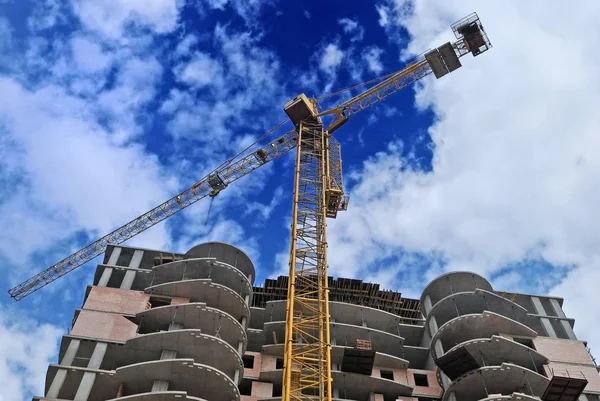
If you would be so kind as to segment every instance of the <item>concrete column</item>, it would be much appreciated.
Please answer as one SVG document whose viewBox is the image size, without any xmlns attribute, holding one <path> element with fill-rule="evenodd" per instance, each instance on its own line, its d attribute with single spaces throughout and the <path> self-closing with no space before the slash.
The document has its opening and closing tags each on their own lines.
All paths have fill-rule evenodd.
<svg viewBox="0 0 600 401">
<path fill-rule="evenodd" d="M 151 392 L 159 392 L 168 391 L 169 383 L 168 381 L 160 380 L 155 380 L 153 383 L 152 387 Z"/>
<path fill-rule="evenodd" d="M 67 366 L 73 365 L 72 364 L 74 359 L 77 353 L 80 343 L 80 339 L 71 339 L 67 350 L 60 363 L 60 365 Z"/>
<path fill-rule="evenodd" d="M 169 326 L 168 331 L 179 330 L 183 329 L 183 324 L 179 323 L 171 322 Z"/>
<path fill-rule="evenodd" d="M 250 300 L 250 296 L 248 293 L 246 296 L 245 294 L 244 301 L 246 305 L 249 305 Z"/>
<path fill-rule="evenodd" d="M 177 357 L 177 353 L 175 350 L 163 349 L 161 353 L 161 357 L 160 358 L 161 360 L 168 359 L 176 359 Z"/>
<path fill-rule="evenodd" d="M 437 333 L 438 329 L 437 321 L 435 316 L 430 316 L 429 319 L 429 329 L 431 337 L 433 338 L 433 336 Z"/>
<path fill-rule="evenodd" d="M 242 327 L 245 329 L 246 329 L 247 319 L 247 317 L 245 316 L 243 316 L 241 322 Z"/>
<path fill-rule="evenodd" d="M 544 328 L 546 332 L 546 335 L 550 337 L 557 338 L 557 335 L 549 319 L 545 317 L 540 317 L 541 323 Z M 535 309 L 536 314 L 543 316 L 548 316 L 539 298 L 532 296 L 531 299 Z"/>
<path fill-rule="evenodd" d="M 586 395 L 585 394 L 581 394 L 578 399 L 578 401 L 588 401 L 588 399 Z"/>
<path fill-rule="evenodd" d="M 438 338 L 435 343 L 434 349 L 435 353 L 436 359 L 439 358 L 444 355 L 444 350 L 440 339 Z"/>
<path fill-rule="evenodd" d="M 47 398 L 58 398 L 61 389 L 65 379 L 66 378 L 67 370 L 61 369 L 59 369 L 56 374 L 46 395 Z"/>
<path fill-rule="evenodd" d="M 573 340 L 578 340 L 571 326 L 568 321 L 564 320 L 560 320 L 560 323 L 564 330 L 567 335 L 568 339 Z M 566 316 L 559 303 L 556 299 L 550 298 L 549 300 L 552 307 L 558 317 L 567 319 Z"/>
<path fill-rule="evenodd" d="M 79 385 L 78 389 L 74 398 L 74 401 L 87 401 L 91 392 L 93 385 L 95 380 L 96 374 L 95 372 L 85 372 L 83 377 Z"/>
<path fill-rule="evenodd" d="M 240 370 L 238 369 L 236 369 L 234 373 L 234 378 L 233 380 L 236 385 L 239 383 L 240 375 Z"/>
<path fill-rule="evenodd" d="M 91 392 L 93 385 L 95 381 L 96 373 L 94 372 L 85 372 L 83 377 L 80 383 L 74 399 L 74 401 L 87 401 Z M 108 344 L 107 343 L 97 342 L 87 367 L 91 369 L 100 369 L 101 364 L 103 360 Z"/>
<path fill-rule="evenodd" d="M 130 290 L 131 288 L 137 272 L 134 270 L 127 270 L 124 278 L 119 289 Z M 140 265 L 144 251 L 140 250 L 135 250 L 134 254 L 130 262 L 129 267 L 131 269 L 138 269 Z"/>
<path fill-rule="evenodd" d="M 333 388 L 332 391 L 332 398 L 340 398 L 339 393 L 339 389 L 337 388 Z"/>
<path fill-rule="evenodd" d="M 427 315 L 428 315 L 432 308 L 432 303 L 429 295 L 428 293 L 425 297 L 424 302 L 424 306 L 426 314 Z"/>
<path fill-rule="evenodd" d="M 154 380 L 151 391 L 152 392 L 167 391 L 169 386 L 169 382 L 162 380 Z M 161 352 L 160 360 L 170 359 L 174 359 L 177 357 L 177 353 L 175 350 L 163 349 Z"/>
<path fill-rule="evenodd" d="M 102 275 L 99 281 L 98 286 L 102 287 L 106 287 L 111 276 L 114 268 L 105 267 L 103 271 Z M 122 248 L 118 247 L 114 247 L 108 262 L 108 265 L 116 265 L 119 257 L 121 253 Z"/>
<path fill-rule="evenodd" d="M 238 344 L 238 354 L 242 356 L 243 354 L 243 345 L 244 347 L 243 341 L 240 341 Z"/>
<path fill-rule="evenodd" d="M 101 342 L 97 342 L 87 367 L 91 369 L 100 369 L 108 344 Z"/>
<path fill-rule="evenodd" d="M 452 392 L 449 394 L 448 401 L 457 401 L 457 400 L 456 396 L 454 392 Z"/>
</svg>

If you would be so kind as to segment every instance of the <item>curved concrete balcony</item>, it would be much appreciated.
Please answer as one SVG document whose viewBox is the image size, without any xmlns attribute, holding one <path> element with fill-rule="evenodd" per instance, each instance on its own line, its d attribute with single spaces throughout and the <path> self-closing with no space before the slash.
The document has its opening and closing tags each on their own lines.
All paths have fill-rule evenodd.
<svg viewBox="0 0 600 401">
<path fill-rule="evenodd" d="M 332 370 L 333 388 L 344 389 L 339 391 L 346 394 L 340 394 L 344 399 L 357 400 L 367 400 L 371 392 L 379 393 L 384 395 L 384 399 L 395 399 L 399 396 L 403 395 L 408 396 L 412 394 L 413 388 L 405 384 L 387 379 L 360 374 Z M 275 369 L 268 371 L 263 371 L 260 373 L 259 380 L 273 383 L 280 386 L 282 382 L 283 369 Z"/>
<path fill-rule="evenodd" d="M 483 313 L 466 315 L 455 318 L 442 325 L 433 337 L 431 342 L 432 354 L 437 360 L 445 354 L 444 350 L 448 350 L 459 344 L 473 339 L 484 338 L 490 338 L 495 335 L 504 334 L 516 336 L 531 337 L 536 337 L 537 333 L 532 329 L 523 324 L 509 318 L 493 312 L 485 311 Z M 443 349 L 441 353 L 437 342 L 439 340 Z"/>
<path fill-rule="evenodd" d="M 373 349 L 383 353 L 402 358 L 402 351 L 404 342 L 404 338 L 398 336 L 390 333 L 366 327 L 340 323 L 330 323 L 330 330 L 331 340 L 333 345 L 348 346 L 354 346 L 357 339 L 370 340 Z M 272 344 L 273 338 L 277 338 L 277 342 L 283 342 L 285 339 L 285 321 L 279 321 L 275 322 L 266 322 L 264 326 L 264 334 L 268 343 Z"/>
<path fill-rule="evenodd" d="M 200 279 L 210 279 L 215 283 L 223 285 L 235 291 L 242 296 L 252 293 L 252 284 L 243 272 L 233 266 L 219 261 L 212 258 L 197 258 L 174 261 L 153 267 L 154 274 L 152 280 L 152 285 L 156 285 L 176 281 Z"/>
<path fill-rule="evenodd" d="M 122 397 L 110 399 L 106 401 L 206 401 L 205 399 L 196 397 L 188 396 L 186 391 L 166 391 L 162 392 L 153 392 L 137 394 L 129 396 Z"/>
<path fill-rule="evenodd" d="M 66 367 L 54 364 L 50 364 L 47 371 L 45 383 L 45 393 L 47 394 L 56 376 L 60 370 L 68 370 L 68 374 L 66 375 L 57 399 L 64 400 L 73 399 L 78 389 L 83 378 L 86 373 L 95 373 L 95 379 L 92 384 L 90 396 L 88 401 L 102 401 L 116 396 L 118 390 L 119 382 L 115 375 L 115 371 L 94 369 L 71 366 Z"/>
<path fill-rule="evenodd" d="M 255 273 L 255 269 L 253 264 L 249 257 L 242 251 L 236 247 L 222 242 L 210 242 L 195 246 L 185 253 L 185 257 L 190 258 L 215 258 L 219 261 L 230 265 L 241 271 L 245 276 L 249 278 L 251 283 L 254 283 Z"/>
<path fill-rule="evenodd" d="M 194 280 L 176 281 L 146 287 L 145 292 L 155 295 L 160 295 L 189 298 L 191 302 L 201 302 L 206 304 L 207 306 L 216 308 L 226 312 L 235 318 L 241 321 L 242 317 L 248 318 L 250 314 L 249 306 L 245 302 L 243 298 L 235 291 L 223 285 L 214 283 L 209 279 L 192 279 Z"/>
<path fill-rule="evenodd" d="M 207 334 L 203 334 L 200 330 L 194 329 L 180 330 L 166 331 L 141 335 L 128 340 L 122 350 L 121 355 L 132 355 L 127 358 L 123 358 L 123 363 L 128 365 L 146 361 L 159 360 L 164 349 L 176 351 L 177 358 L 186 359 L 192 359 L 197 363 L 206 364 L 226 374 L 229 378 L 234 379 L 236 370 L 243 371 L 243 363 L 241 357 L 234 348 L 223 340 Z"/>
<path fill-rule="evenodd" d="M 424 316 L 427 316 L 430 309 L 438 302 L 442 299 L 450 295 L 462 292 L 471 292 L 477 289 L 482 289 L 490 292 L 494 291 L 491 285 L 485 278 L 477 274 L 469 272 L 452 272 L 441 275 L 429 283 L 424 289 L 420 299 L 421 310 Z"/>
<path fill-rule="evenodd" d="M 495 395 L 485 398 L 479 401 L 540 401 L 540 397 L 532 396 L 525 394 L 516 392 L 510 395 Z"/>
<path fill-rule="evenodd" d="M 239 343 L 243 341 L 244 349 L 247 341 L 245 330 L 241 323 L 226 312 L 213 308 L 207 306 L 203 303 L 187 303 L 189 304 L 171 305 L 154 308 L 141 312 L 136 315 L 140 320 L 140 324 L 139 333 L 143 334 L 162 331 L 167 331 L 170 325 L 174 323 L 182 325 L 182 329 L 199 329 L 204 333 L 222 339 L 230 345 L 237 349 Z"/>
<path fill-rule="evenodd" d="M 368 327 L 368 328 L 389 333 L 404 338 L 407 344 L 416 345 L 420 344 L 424 328 L 420 326 L 401 324 L 401 317 L 385 311 L 369 307 L 340 302 L 330 302 L 329 304 L 331 321 L 337 324 L 343 324 Z M 280 301 L 272 301 L 268 302 L 262 315 L 265 322 L 282 321 L 286 319 L 286 300 Z"/>
<path fill-rule="evenodd" d="M 505 316 L 522 323 L 527 323 L 529 319 L 527 310 L 521 306 L 492 292 L 481 289 L 476 289 L 472 291 L 456 293 L 447 296 L 438 301 L 431 309 L 428 314 L 426 320 L 426 325 L 429 325 L 429 321 L 434 317 L 438 326 L 441 326 L 450 320 L 463 315 L 481 313 L 485 311 L 490 311 Z"/>
<path fill-rule="evenodd" d="M 124 384 L 125 396 L 140 395 L 151 391 L 154 380 L 169 381 L 169 390 L 184 391 L 190 396 L 201 398 L 210 401 L 238 401 L 240 395 L 236 384 L 228 377 L 218 370 L 206 365 L 195 363 L 193 359 L 168 359 L 156 361 L 146 362 L 124 366 L 117 369 L 115 375 L 120 382 Z"/>
<path fill-rule="evenodd" d="M 526 346 L 504 337 L 494 335 L 490 338 L 483 338 L 470 340 L 459 344 L 446 352 L 446 353 L 435 361 L 438 366 L 452 381 L 472 370 L 491 365 L 498 366 L 504 363 L 512 363 L 536 372 L 543 372 L 543 365 L 548 362 L 547 358 L 536 351 Z"/>
<path fill-rule="evenodd" d="M 407 369 L 409 364 L 408 360 L 395 356 L 379 352 L 375 352 L 374 365 L 386 369 Z M 283 357 L 284 353 L 284 344 L 272 344 L 270 345 L 265 345 L 262 350 L 264 355 L 270 355 L 279 357 Z M 353 348 L 343 346 L 333 345 L 331 348 L 331 361 L 337 363 L 341 363 L 346 348 Z"/>
<path fill-rule="evenodd" d="M 497 399 L 501 396 L 511 396 L 515 393 L 523 393 L 531 395 L 535 397 L 541 397 L 549 383 L 549 379 L 535 372 L 529 370 L 520 366 L 508 363 L 504 363 L 499 366 L 486 366 L 470 372 L 464 375 L 452 382 L 444 394 L 443 401 L 457 400 L 464 401 L 476 401 Z"/>
</svg>

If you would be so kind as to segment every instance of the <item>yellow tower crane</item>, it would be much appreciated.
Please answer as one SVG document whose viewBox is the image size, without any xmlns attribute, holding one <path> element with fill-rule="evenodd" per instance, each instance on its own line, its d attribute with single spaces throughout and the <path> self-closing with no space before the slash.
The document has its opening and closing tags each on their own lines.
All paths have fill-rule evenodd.
<svg viewBox="0 0 600 401">
<path fill-rule="evenodd" d="M 320 111 L 316 99 L 309 99 L 303 93 L 285 104 L 284 109 L 295 128 L 256 150 L 250 147 L 225 162 L 188 189 L 9 290 L 9 295 L 18 301 L 105 252 L 108 244 L 120 244 L 203 198 L 216 196 L 231 183 L 275 159 L 296 148 L 290 258 L 284 354 L 283 401 L 298 400 L 314 400 L 331 401 L 332 395 L 326 225 L 326 217 L 333 218 L 348 207 L 348 196 L 343 192 L 340 145 L 331 135 L 353 115 L 377 103 L 431 73 L 438 79 L 462 66 L 459 58 L 469 53 L 476 57 L 490 48 L 491 44 L 475 12 L 451 25 L 457 40 L 429 51 L 402 70 L 363 84 L 326 96 L 328 97 L 363 86 L 372 85 L 356 96 L 327 110 Z M 255 145 L 273 133 L 282 123 L 259 139 Z"/>
</svg>

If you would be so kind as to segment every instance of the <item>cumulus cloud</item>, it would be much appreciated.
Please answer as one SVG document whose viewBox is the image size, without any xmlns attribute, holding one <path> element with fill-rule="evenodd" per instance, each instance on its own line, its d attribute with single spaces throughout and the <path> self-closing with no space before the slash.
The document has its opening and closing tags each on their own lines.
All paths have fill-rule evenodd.
<svg viewBox="0 0 600 401">
<path fill-rule="evenodd" d="M 600 338 L 592 323 L 600 320 L 599 312 L 584 306 L 595 302 L 596 291 L 591 283 L 599 282 L 600 253 L 594 222 L 599 219 L 600 186 L 597 173 L 600 163 L 594 152 L 600 145 L 597 133 L 600 129 L 596 111 L 600 103 L 596 55 L 588 53 L 599 30 L 595 22 L 600 16 L 600 4 L 591 0 L 575 12 L 567 4 L 536 1 L 525 4 L 521 2 L 483 3 L 475 1 L 413 2 L 397 0 L 380 2 L 377 8 L 389 34 L 394 35 L 396 29 L 407 29 L 411 38 L 405 56 L 415 55 L 454 38 L 448 25 L 476 9 L 494 45 L 490 51 L 474 59 L 469 55 L 463 59 L 463 68 L 440 80 L 430 77 L 417 86 L 417 107 L 432 110 L 437 117 L 428 132 L 434 144 L 431 169 L 415 169 L 398 144 L 373 157 L 355 172 L 350 212 L 332 223 L 330 240 L 333 269 L 344 273 L 349 266 L 361 266 L 349 273 L 366 274 L 373 268 L 396 271 L 399 287 L 410 282 L 411 272 L 401 260 L 407 254 L 418 255 L 424 262 L 413 285 L 418 291 L 435 275 L 445 270 L 467 269 L 492 277 L 521 261 L 542 260 L 565 273 L 553 275 L 556 280 L 537 286 L 525 275 L 532 270 L 512 269 L 520 278 L 518 290 L 549 291 L 566 297 L 565 308 L 570 316 L 579 319 L 575 330 L 581 338 L 600 344 Z M 566 13 L 572 18 L 568 24 L 563 24 Z"/>
<path fill-rule="evenodd" d="M 359 21 L 348 18 L 343 18 L 338 20 L 338 22 L 342 28 L 345 33 L 351 36 L 350 41 L 361 41 L 363 38 L 365 32 L 364 27 L 357 22 Z"/>
<path fill-rule="evenodd" d="M 380 59 L 383 50 L 376 46 L 372 46 L 368 48 L 363 52 L 363 58 L 366 62 L 368 68 L 372 73 L 377 74 L 381 73 L 383 69 L 382 63 Z"/>
<path fill-rule="evenodd" d="M 337 71 L 341 64 L 344 57 L 344 52 L 340 49 L 338 45 L 334 43 L 331 43 L 324 47 L 321 58 L 320 59 L 319 66 L 322 71 L 330 75 L 335 75 Z"/>
<path fill-rule="evenodd" d="M 40 324 L 20 315 L 18 317 L 4 310 L 0 314 L 0 375 L 2 379 L 2 386 L 0 386 L 0 400 L 5 401 L 26 399 L 30 393 L 42 394 L 45 380 L 45 376 L 48 364 L 57 352 L 61 331 L 58 327 L 48 324 Z"/>
<path fill-rule="evenodd" d="M 74 0 L 73 7 L 75 12 L 85 27 L 112 39 L 119 39 L 123 34 L 128 24 L 149 28 L 159 34 L 170 32 L 176 27 L 179 9 L 183 4 L 177 0 L 100 0 L 96 1 Z"/>
</svg>

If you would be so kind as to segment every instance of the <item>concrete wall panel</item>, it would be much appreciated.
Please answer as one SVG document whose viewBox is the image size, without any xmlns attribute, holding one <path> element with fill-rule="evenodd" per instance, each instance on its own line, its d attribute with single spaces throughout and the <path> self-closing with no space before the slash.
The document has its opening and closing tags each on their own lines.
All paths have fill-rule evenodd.
<svg viewBox="0 0 600 401">
<path fill-rule="evenodd" d="M 260 353 L 258 352 L 252 352 L 248 351 L 244 354 L 254 356 L 254 364 L 253 368 L 244 368 L 244 377 L 254 378 L 258 378 L 261 370 L 262 357 Z"/>
<path fill-rule="evenodd" d="M 262 355 L 260 366 L 261 371 L 271 371 L 276 369 L 276 357 L 268 355 Z"/>
<path fill-rule="evenodd" d="M 594 365 L 583 343 L 580 341 L 542 337 L 537 337 L 533 339 L 536 350 L 553 362 L 562 362 L 589 365 Z"/>
<path fill-rule="evenodd" d="M 434 371 L 414 369 L 408 369 L 407 373 L 408 381 L 408 385 L 414 387 L 413 393 L 414 395 L 430 397 L 439 397 L 443 394 L 443 389 L 439 386 L 436 375 Z M 428 386 L 415 386 L 414 374 L 419 374 L 426 375 L 428 382 Z"/>
<path fill-rule="evenodd" d="M 92 287 L 83 308 L 83 309 L 92 310 L 112 312 L 133 315 L 146 309 L 146 304 L 150 295 L 143 292 L 124 290 L 114 288 L 100 287 Z"/>
<path fill-rule="evenodd" d="M 91 311 L 81 310 L 71 332 L 71 335 L 108 340 L 119 341 L 124 341 L 134 336 L 137 329 L 137 325 L 119 314 Z"/>
<path fill-rule="evenodd" d="M 179 304 L 185 304 L 190 302 L 190 299 L 185 297 L 172 297 L 171 303 L 172 305 Z"/>
<path fill-rule="evenodd" d="M 251 392 L 252 396 L 254 396 L 258 398 L 269 398 L 273 396 L 273 385 L 272 383 L 260 382 L 257 381 L 252 383 L 252 388 Z"/>
</svg>

